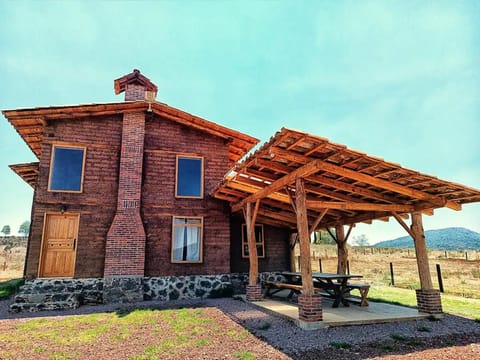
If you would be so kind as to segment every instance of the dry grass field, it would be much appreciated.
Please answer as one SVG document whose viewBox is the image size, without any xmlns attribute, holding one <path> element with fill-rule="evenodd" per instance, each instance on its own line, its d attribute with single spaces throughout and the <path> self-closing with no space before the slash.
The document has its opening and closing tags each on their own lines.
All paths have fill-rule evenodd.
<svg viewBox="0 0 480 360">
<path fill-rule="evenodd" d="M 5 251 L 5 246 L 1 245 L 0 248 L 0 282 L 8 280 L 22 277 L 26 251 L 26 248 L 21 246 L 15 247 Z"/>
<path fill-rule="evenodd" d="M 391 285 L 390 267 L 391 262 L 393 265 L 395 286 L 410 289 L 419 288 L 419 279 L 414 249 L 399 249 L 364 247 L 349 247 L 349 257 L 350 273 L 363 275 L 366 282 L 381 285 Z M 465 257 L 465 251 L 448 251 L 430 250 L 429 254 L 430 268 L 434 287 L 438 288 L 436 264 L 440 265 L 445 293 L 470 298 L 480 299 L 480 251 L 468 251 Z M 321 259 L 323 272 L 336 272 L 337 261 L 335 245 L 312 245 L 312 261 L 313 271 L 319 271 L 319 259 Z"/>
</svg>

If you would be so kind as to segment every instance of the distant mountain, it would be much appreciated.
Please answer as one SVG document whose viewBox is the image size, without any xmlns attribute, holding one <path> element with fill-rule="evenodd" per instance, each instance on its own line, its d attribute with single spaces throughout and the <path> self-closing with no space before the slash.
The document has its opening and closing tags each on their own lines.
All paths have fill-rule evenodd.
<svg viewBox="0 0 480 360">
<path fill-rule="evenodd" d="M 465 228 L 456 227 L 452 228 L 447 228 L 435 230 L 429 230 L 425 231 L 426 242 L 428 249 L 449 250 L 480 250 L 480 233 L 475 232 Z M 380 247 L 403 248 L 414 248 L 413 238 L 406 236 L 393 239 L 394 240 L 383 241 L 376 244 L 373 246 Z"/>
</svg>

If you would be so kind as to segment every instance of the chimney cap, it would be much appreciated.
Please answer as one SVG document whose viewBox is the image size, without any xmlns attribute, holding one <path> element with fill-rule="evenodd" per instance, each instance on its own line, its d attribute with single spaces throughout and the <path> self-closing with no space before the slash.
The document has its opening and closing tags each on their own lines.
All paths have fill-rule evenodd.
<svg viewBox="0 0 480 360">
<path fill-rule="evenodd" d="M 114 81 L 114 86 L 115 94 L 119 94 L 125 91 L 127 85 L 132 84 L 144 85 L 146 91 L 151 91 L 156 94 L 158 90 L 157 86 L 148 79 L 148 78 L 141 74 L 140 70 L 134 69 L 132 73 L 123 76 L 115 80 Z"/>
</svg>

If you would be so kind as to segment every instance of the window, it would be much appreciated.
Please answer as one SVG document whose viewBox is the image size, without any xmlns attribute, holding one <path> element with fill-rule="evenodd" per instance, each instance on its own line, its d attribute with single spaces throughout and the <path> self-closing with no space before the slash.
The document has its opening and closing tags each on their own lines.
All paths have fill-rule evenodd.
<svg viewBox="0 0 480 360">
<path fill-rule="evenodd" d="M 197 262 L 202 262 L 202 240 L 203 218 L 199 217 L 173 217 L 173 227 L 172 254 L 171 258 L 173 263 L 186 262 L 186 263 Z"/>
<path fill-rule="evenodd" d="M 259 224 L 260 225 L 255 225 L 255 240 L 256 242 L 257 254 L 259 258 L 263 258 L 265 257 L 264 246 L 263 225 Z M 247 229 L 246 224 L 242 224 L 242 257 L 244 258 L 248 258 L 249 256 L 248 242 L 247 233 Z"/>
<path fill-rule="evenodd" d="M 203 157 L 177 156 L 176 177 L 176 197 L 189 198 L 203 198 Z"/>
<path fill-rule="evenodd" d="M 48 190 L 51 191 L 76 192 L 82 192 L 83 180 L 83 174 L 85 158 L 85 148 L 81 147 L 74 147 L 53 145 L 50 170 L 49 185 Z"/>
</svg>

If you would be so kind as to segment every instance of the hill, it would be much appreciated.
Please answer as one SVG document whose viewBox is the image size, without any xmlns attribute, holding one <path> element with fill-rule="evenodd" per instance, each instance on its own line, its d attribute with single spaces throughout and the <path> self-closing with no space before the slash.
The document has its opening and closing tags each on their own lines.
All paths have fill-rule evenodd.
<svg viewBox="0 0 480 360">
<path fill-rule="evenodd" d="M 456 227 L 452 228 L 447 228 L 435 230 L 429 230 L 425 231 L 426 242 L 429 249 L 446 250 L 480 250 L 480 233 L 475 232 L 465 228 Z M 394 240 L 383 241 L 376 244 L 373 246 L 380 247 L 403 248 L 414 248 L 413 238 L 406 236 L 393 239 Z"/>
</svg>

